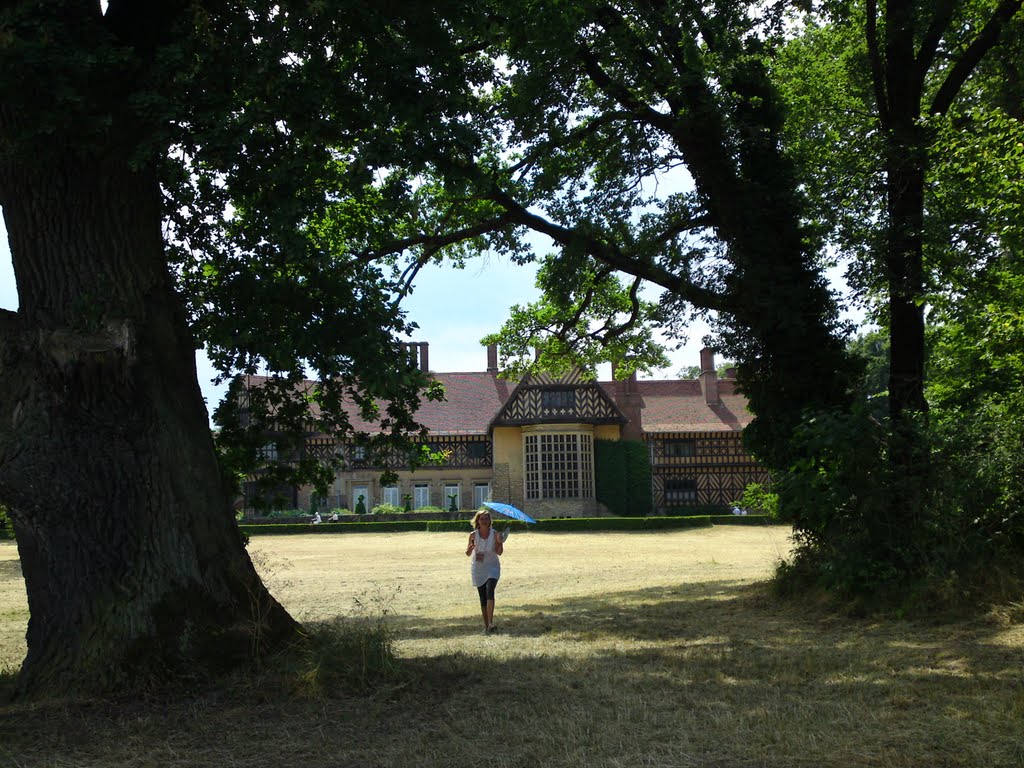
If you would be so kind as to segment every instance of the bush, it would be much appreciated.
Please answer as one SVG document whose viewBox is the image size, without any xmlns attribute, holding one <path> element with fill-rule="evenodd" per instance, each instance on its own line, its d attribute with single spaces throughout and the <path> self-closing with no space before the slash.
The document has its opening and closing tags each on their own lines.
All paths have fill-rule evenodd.
<svg viewBox="0 0 1024 768">
<path fill-rule="evenodd" d="M 0 505 L 0 539 L 13 539 L 14 537 L 13 523 L 5 506 Z"/>
<path fill-rule="evenodd" d="M 796 546 L 791 560 L 778 570 L 776 584 L 782 593 L 799 594 L 811 587 L 824 589 L 841 602 L 856 609 L 895 608 L 911 613 L 963 609 L 1018 598 L 1024 577 L 1024 563 L 1019 554 L 1024 548 L 1024 461 L 1020 447 L 1024 439 L 1024 407 L 1009 400 L 982 402 L 973 409 L 934 409 L 929 420 L 905 423 L 898 434 L 863 410 L 844 415 L 821 414 L 808 422 L 798 439 L 807 457 L 779 476 L 773 488 L 779 493 L 780 515 L 793 521 Z"/>
<path fill-rule="evenodd" d="M 351 615 L 305 625 L 306 634 L 298 655 L 297 682 L 301 693 L 318 697 L 349 693 L 365 693 L 396 675 L 399 670 L 399 662 L 394 651 L 395 633 L 386 621 L 390 610 L 390 598 L 383 597 L 378 591 L 377 595 L 357 597 Z"/>
<path fill-rule="evenodd" d="M 757 482 L 747 485 L 741 497 L 733 502 L 735 506 L 745 510 L 751 510 L 767 515 L 773 519 L 778 519 L 779 513 L 779 498 L 778 494 L 771 492 Z"/>
<path fill-rule="evenodd" d="M 304 517 L 310 515 L 307 511 L 300 509 L 274 509 L 266 512 L 264 517 L 269 518 L 281 518 Z"/>
<path fill-rule="evenodd" d="M 384 503 L 372 507 L 371 514 L 377 515 L 386 514 L 402 514 L 405 512 L 404 508 L 400 506 Z"/>
</svg>

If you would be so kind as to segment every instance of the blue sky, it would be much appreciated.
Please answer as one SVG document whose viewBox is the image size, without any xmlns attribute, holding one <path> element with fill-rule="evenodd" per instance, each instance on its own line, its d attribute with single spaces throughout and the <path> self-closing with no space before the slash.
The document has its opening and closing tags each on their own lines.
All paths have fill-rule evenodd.
<svg viewBox="0 0 1024 768">
<path fill-rule="evenodd" d="M 486 366 L 486 350 L 479 343 L 480 338 L 499 329 L 512 305 L 533 302 L 539 297 L 534 282 L 535 268 L 518 266 L 500 255 L 490 255 L 472 260 L 464 270 L 432 266 L 421 271 L 417 278 L 415 290 L 405 303 L 410 318 L 420 326 L 413 340 L 429 342 L 429 362 L 432 370 L 447 372 L 482 371 Z M 691 327 L 688 343 L 679 350 L 670 350 L 671 367 L 653 373 L 645 378 L 671 378 L 683 367 L 698 364 L 702 338 L 708 329 L 704 325 Z M 0 216 L 0 307 L 17 310 L 18 302 L 6 231 Z M 199 381 L 211 411 L 223 396 L 226 386 L 215 387 L 211 381 L 217 374 L 201 351 L 196 355 Z M 602 368 L 598 372 L 601 379 L 609 378 L 609 370 Z"/>
</svg>

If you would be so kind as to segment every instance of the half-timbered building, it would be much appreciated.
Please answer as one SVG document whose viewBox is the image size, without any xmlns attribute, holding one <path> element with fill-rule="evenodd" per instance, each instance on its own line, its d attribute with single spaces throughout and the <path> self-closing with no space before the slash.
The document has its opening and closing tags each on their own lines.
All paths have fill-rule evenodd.
<svg viewBox="0 0 1024 768">
<path fill-rule="evenodd" d="M 513 383 L 498 376 L 496 348 L 488 350 L 485 371 L 430 374 L 445 387 L 444 402 L 423 402 L 416 419 L 428 429 L 430 450 L 443 456 L 443 462 L 411 470 L 400 461 L 388 467 L 398 472 L 397 483 L 381 485 L 382 462 L 370 462 L 357 444 L 337 443 L 331 435 L 310 436 L 306 450 L 343 457 L 343 465 L 322 507 L 355 509 L 360 500 L 368 511 L 377 505 L 471 509 L 490 499 L 512 503 L 534 517 L 591 516 L 607 512 L 596 493 L 595 475 L 602 470 L 595 462 L 595 441 L 633 440 L 642 442 L 650 463 L 653 509 L 638 512 L 674 513 L 693 506 L 730 505 L 750 482 L 768 483 L 767 472 L 744 450 L 741 433 L 751 417 L 731 375 L 719 379 L 711 350 L 701 351 L 701 373 L 697 380 L 638 380 L 635 375 L 622 381 L 594 381 L 575 371 L 557 379 L 541 373 Z M 297 488 L 290 492 L 294 506 L 309 509 L 311 489 Z M 409 345 L 426 371 L 427 344 Z M 350 413 L 354 428 L 368 432 L 374 427 Z"/>
</svg>

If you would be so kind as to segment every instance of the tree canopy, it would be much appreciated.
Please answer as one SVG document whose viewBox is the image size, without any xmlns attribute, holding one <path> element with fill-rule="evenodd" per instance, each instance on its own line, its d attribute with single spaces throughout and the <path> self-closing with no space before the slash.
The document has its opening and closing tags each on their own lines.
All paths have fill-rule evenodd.
<svg viewBox="0 0 1024 768">
<path fill-rule="evenodd" d="M 287 468 L 295 479 L 323 482 L 329 465 L 301 459 L 301 437 L 310 430 L 352 434 L 340 401 L 350 399 L 382 426 L 381 448 L 415 437 L 417 398 L 438 395 L 403 350 L 399 337 L 411 329 L 399 302 L 425 266 L 497 249 L 521 261 L 541 259 L 542 300 L 515 313 L 501 338 L 509 366 L 535 346 L 548 366 L 621 356 L 619 371 L 661 363 L 649 324 L 681 334 L 694 313 L 714 319 L 716 349 L 737 361 L 740 384 L 756 416 L 747 443 L 774 472 L 809 552 L 867 551 L 870 569 L 847 557 L 842 568 L 874 578 L 921 568 L 928 545 L 930 446 L 917 430 L 925 399 L 924 308 L 933 295 L 946 331 L 935 349 L 946 350 L 982 313 L 993 318 L 991 378 L 1012 376 L 1018 319 L 1006 299 L 1020 288 L 1012 182 L 986 158 L 1019 164 L 1019 70 L 986 55 L 1018 29 L 1020 0 L 836 2 L 811 11 L 781 2 L 517 2 L 353 3 L 169 0 L 144 8 L 125 0 L 22 0 L 0 8 L 0 192 L 19 289 L 20 311 L 3 314 L 0 496 L 15 524 L 32 614 L 23 690 L 55 685 L 110 686 L 142 669 L 237 663 L 296 638 L 296 625 L 260 584 L 234 527 L 227 470 L 253 462 L 268 430 L 297 453 Z M 856 278 L 890 335 L 889 424 L 871 428 L 857 405 L 858 368 L 823 272 L 832 245 L 857 260 Z M 196 384 L 192 353 L 203 343 L 225 376 L 270 370 L 271 379 L 219 413 L 229 466 L 219 465 Z M 971 401 L 950 389 L 948 356 L 936 358 L 936 398 Z M 526 233 L 549 237 L 551 253 L 533 253 Z"/>
</svg>

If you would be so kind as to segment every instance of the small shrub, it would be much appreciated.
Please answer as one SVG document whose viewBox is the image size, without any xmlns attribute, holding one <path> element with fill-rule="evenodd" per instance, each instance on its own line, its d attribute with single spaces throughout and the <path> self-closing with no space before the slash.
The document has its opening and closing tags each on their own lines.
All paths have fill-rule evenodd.
<svg viewBox="0 0 1024 768">
<path fill-rule="evenodd" d="M 387 621 L 391 602 L 401 587 L 386 595 L 379 587 L 375 594 L 358 596 L 354 600 L 354 607 L 350 615 L 306 625 L 307 632 L 300 656 L 297 680 L 301 692 L 318 697 L 334 693 L 366 692 L 395 676 L 400 667 L 394 651 L 395 633 Z"/>
<path fill-rule="evenodd" d="M 0 504 L 0 539 L 7 538 L 14 538 L 13 522 L 10 517 L 6 507 Z"/>
<path fill-rule="evenodd" d="M 355 514 L 360 515 L 365 515 L 367 511 L 365 503 L 365 498 L 361 493 L 358 497 L 357 502 L 355 506 Z"/>
<path fill-rule="evenodd" d="M 329 511 L 331 516 L 337 515 L 342 516 L 355 514 L 352 511 L 346 508 L 335 508 Z"/>
<path fill-rule="evenodd" d="M 392 504 L 382 503 L 372 508 L 371 513 L 375 515 L 390 514 L 401 514 L 405 511 L 402 507 Z"/>
<path fill-rule="evenodd" d="M 265 515 L 266 518 L 289 518 L 309 515 L 307 511 L 300 509 L 276 509 L 268 511 Z"/>
<path fill-rule="evenodd" d="M 778 519 L 779 513 L 779 496 L 758 483 L 751 483 L 745 487 L 743 494 L 738 499 L 734 501 L 734 505 L 743 509 L 765 514 L 774 519 Z"/>
</svg>

